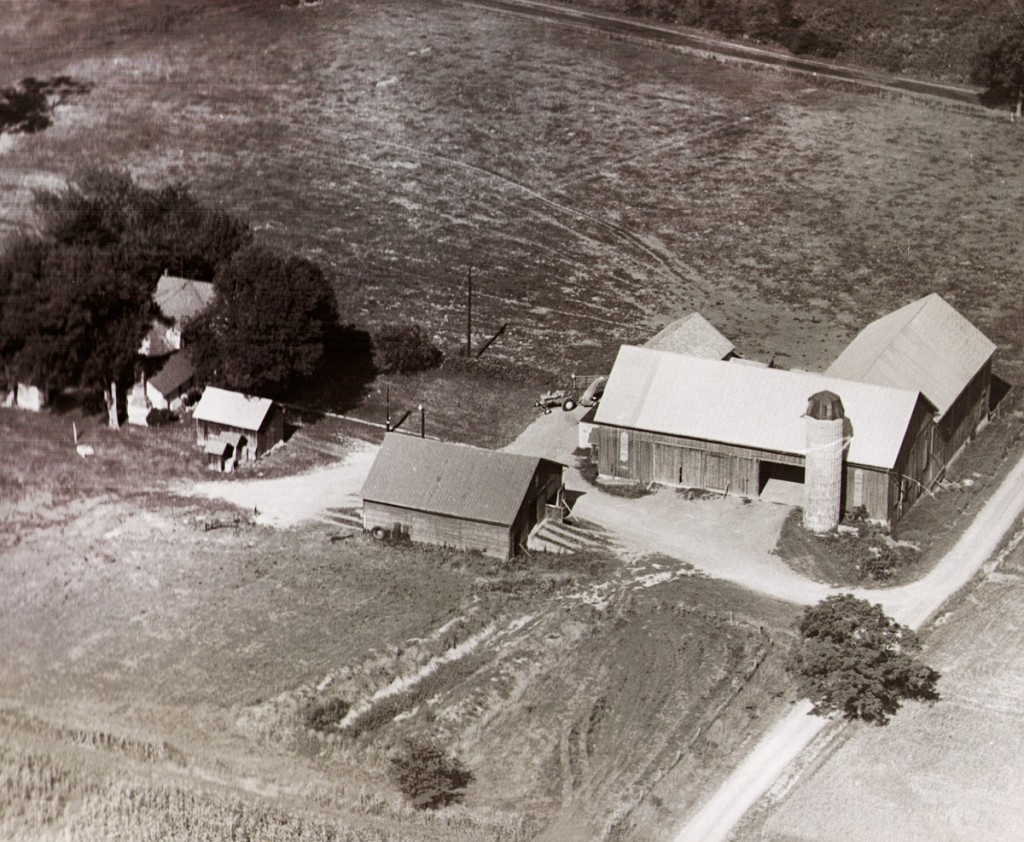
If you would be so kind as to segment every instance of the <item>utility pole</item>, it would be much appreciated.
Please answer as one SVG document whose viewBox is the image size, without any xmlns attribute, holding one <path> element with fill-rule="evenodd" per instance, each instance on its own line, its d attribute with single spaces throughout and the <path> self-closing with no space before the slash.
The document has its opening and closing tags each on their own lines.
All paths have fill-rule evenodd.
<svg viewBox="0 0 1024 842">
<path fill-rule="evenodd" d="M 420 417 L 420 437 L 425 439 L 425 409 L 422 403 L 418 406 Z"/>
<path fill-rule="evenodd" d="M 470 266 L 467 275 L 467 314 L 466 337 L 466 344 L 465 357 L 470 358 L 472 354 L 472 266 Z"/>
</svg>

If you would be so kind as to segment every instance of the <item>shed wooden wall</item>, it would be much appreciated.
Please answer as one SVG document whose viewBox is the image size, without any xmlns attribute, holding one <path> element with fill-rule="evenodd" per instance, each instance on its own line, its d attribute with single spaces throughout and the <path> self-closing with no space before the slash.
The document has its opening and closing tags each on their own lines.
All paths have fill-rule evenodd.
<svg viewBox="0 0 1024 842">
<path fill-rule="evenodd" d="M 277 443 L 283 439 L 283 413 L 279 407 L 275 406 L 269 412 L 262 428 L 256 432 L 238 427 L 207 421 L 197 420 L 197 444 L 204 445 L 208 439 L 217 437 L 224 433 L 245 436 L 246 444 L 241 453 L 236 458 L 236 462 L 253 461 L 263 455 Z"/>
<path fill-rule="evenodd" d="M 364 501 L 363 506 L 364 529 L 371 530 L 379 526 L 389 531 L 397 526 L 414 541 L 452 547 L 463 550 L 477 550 L 487 555 L 506 560 L 511 557 L 512 549 L 511 530 L 507 527 L 403 508 L 372 501 Z"/>
</svg>

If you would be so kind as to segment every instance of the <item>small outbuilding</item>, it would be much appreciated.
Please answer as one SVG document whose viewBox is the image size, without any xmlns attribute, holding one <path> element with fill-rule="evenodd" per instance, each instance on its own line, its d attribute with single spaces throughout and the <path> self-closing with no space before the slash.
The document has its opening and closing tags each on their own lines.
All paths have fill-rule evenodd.
<svg viewBox="0 0 1024 842">
<path fill-rule="evenodd" d="M 416 437 L 396 432 L 386 437 L 362 489 L 364 529 L 379 534 L 402 533 L 414 541 L 477 551 L 506 561 L 525 547 L 532 532 L 547 519 L 561 520 L 563 504 L 563 465 L 544 458 L 519 455 Z"/>
<path fill-rule="evenodd" d="M 644 347 L 659 350 L 718 360 L 728 360 L 736 357 L 736 349 L 733 343 L 698 312 L 693 311 L 665 326 L 645 343 Z"/>
<path fill-rule="evenodd" d="M 206 387 L 193 413 L 197 431 L 197 443 L 203 447 L 209 467 L 229 472 L 240 464 L 258 459 L 283 439 L 283 410 L 271 400 L 213 387 Z"/>
</svg>

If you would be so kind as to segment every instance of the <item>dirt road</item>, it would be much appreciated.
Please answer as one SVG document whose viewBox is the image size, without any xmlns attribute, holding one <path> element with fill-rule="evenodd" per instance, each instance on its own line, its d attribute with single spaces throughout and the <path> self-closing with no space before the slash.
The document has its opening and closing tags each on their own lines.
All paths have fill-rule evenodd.
<svg viewBox="0 0 1024 842">
<path fill-rule="evenodd" d="M 916 628 L 937 612 L 945 601 L 970 580 L 993 554 L 1005 535 L 1017 524 L 1024 509 L 1024 457 L 1022 457 L 958 542 L 926 577 L 910 585 L 888 591 L 861 591 L 858 595 L 882 603 L 890 613 L 901 621 Z M 674 842 L 713 842 L 725 839 L 746 812 L 785 771 L 790 764 L 828 724 L 828 720 L 808 715 L 809 704 L 802 704 L 794 709 L 771 729 L 746 759 L 674 838 Z"/>
</svg>

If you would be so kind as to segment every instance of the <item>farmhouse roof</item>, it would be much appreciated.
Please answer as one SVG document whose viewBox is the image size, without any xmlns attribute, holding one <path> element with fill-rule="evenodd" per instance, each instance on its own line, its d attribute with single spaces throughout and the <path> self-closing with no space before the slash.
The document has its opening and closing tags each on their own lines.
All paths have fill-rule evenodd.
<svg viewBox="0 0 1024 842">
<path fill-rule="evenodd" d="M 193 413 L 193 419 L 251 431 L 258 431 L 263 425 L 273 405 L 270 399 L 250 396 L 216 387 L 207 386 Z"/>
<path fill-rule="evenodd" d="M 162 395 L 167 396 L 172 394 L 184 384 L 190 381 L 195 373 L 191 358 L 186 350 L 172 354 L 161 368 L 149 381 L 150 385 Z"/>
<path fill-rule="evenodd" d="M 702 315 L 694 311 L 668 324 L 645 343 L 644 347 L 718 360 L 723 360 L 735 351 L 735 346 Z"/>
<path fill-rule="evenodd" d="M 363 486 L 361 494 L 363 500 L 410 509 L 507 526 L 513 523 L 540 463 L 550 460 L 425 439 L 399 433 L 387 435 Z"/>
<path fill-rule="evenodd" d="M 214 287 L 212 283 L 172 276 L 164 274 L 158 281 L 157 288 L 153 299 L 162 314 L 169 322 L 179 324 L 199 314 L 209 306 L 214 296 Z"/>
<path fill-rule="evenodd" d="M 806 451 L 805 413 L 811 396 L 827 389 L 840 397 L 850 423 L 850 442 L 847 458 L 850 463 L 888 470 L 895 464 L 919 396 L 918 392 L 835 378 L 808 372 L 743 366 L 633 346 L 621 346 L 596 416 L 596 423 L 802 456 Z"/>
<path fill-rule="evenodd" d="M 970 381 L 993 355 L 997 347 L 938 294 L 933 293 L 886 315 L 866 326 L 827 369 L 826 375 L 919 391 L 936 407 L 939 418 L 946 412 Z"/>
</svg>

